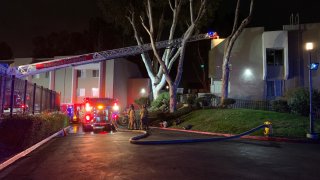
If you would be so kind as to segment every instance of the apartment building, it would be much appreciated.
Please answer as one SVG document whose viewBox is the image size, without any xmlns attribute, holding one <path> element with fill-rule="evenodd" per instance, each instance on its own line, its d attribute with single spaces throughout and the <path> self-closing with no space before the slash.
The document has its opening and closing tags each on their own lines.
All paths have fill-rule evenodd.
<svg viewBox="0 0 320 180">
<path fill-rule="evenodd" d="M 309 54 L 312 62 L 319 62 L 320 42 L 320 23 L 313 23 L 315 24 L 284 25 L 282 30 L 274 31 L 265 31 L 263 27 L 245 28 L 235 43 L 231 54 L 229 68 L 230 66 L 229 97 L 238 99 L 261 100 L 266 100 L 276 99 L 285 95 L 286 92 L 297 87 L 308 87 L 309 83 Z M 209 77 L 211 80 L 210 91 L 217 95 L 221 95 L 222 62 L 224 50 L 225 39 L 212 39 L 211 49 L 209 53 Z M 320 71 L 312 70 L 313 88 L 320 89 Z M 313 42 L 314 46 L 314 50 L 307 52 L 304 46 L 307 42 Z"/>
<path fill-rule="evenodd" d="M 27 80 L 45 88 L 51 89 L 61 93 L 61 103 L 81 103 L 85 97 L 99 97 L 114 98 L 118 99 L 122 108 L 126 108 L 129 104 L 134 103 L 134 100 L 142 96 L 149 96 L 150 92 L 149 78 L 143 78 L 139 68 L 136 64 L 125 59 L 114 59 L 110 60 L 78 66 L 73 66 L 30 76 L 26 77 Z M 19 58 L 13 59 L 11 66 L 15 66 L 37 62 L 48 61 L 61 58 L 63 57 L 56 57 L 54 58 L 43 58 L 39 59 L 29 58 Z M 143 93 L 139 92 L 143 89 Z"/>
</svg>

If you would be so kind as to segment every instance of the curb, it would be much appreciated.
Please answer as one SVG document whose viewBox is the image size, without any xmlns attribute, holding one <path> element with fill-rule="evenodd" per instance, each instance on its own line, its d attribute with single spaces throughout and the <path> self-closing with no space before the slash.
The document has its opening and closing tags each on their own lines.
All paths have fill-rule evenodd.
<svg viewBox="0 0 320 180">
<path fill-rule="evenodd" d="M 255 136 L 246 135 L 239 138 L 244 139 L 249 139 L 262 141 L 266 141 L 283 142 L 302 143 L 320 143 L 320 140 L 302 139 L 296 139 L 277 137 L 273 137 Z M 217 133 L 209 132 L 194 130 L 188 130 L 172 128 L 164 128 L 156 127 L 152 127 L 150 128 L 165 130 L 174 131 L 178 131 L 183 132 L 200 134 L 218 136 L 223 136 L 225 137 L 236 136 L 233 134 Z"/>
<path fill-rule="evenodd" d="M 61 130 L 57 132 L 45 139 L 39 142 L 25 150 L 19 153 L 7 160 L 0 164 L 0 171 L 1 171 L 5 168 L 13 163 L 19 159 L 27 155 L 36 149 L 50 140 L 55 137 L 61 134 L 65 134 L 63 133 L 71 126 L 67 126 L 69 127 L 64 128 Z"/>
</svg>

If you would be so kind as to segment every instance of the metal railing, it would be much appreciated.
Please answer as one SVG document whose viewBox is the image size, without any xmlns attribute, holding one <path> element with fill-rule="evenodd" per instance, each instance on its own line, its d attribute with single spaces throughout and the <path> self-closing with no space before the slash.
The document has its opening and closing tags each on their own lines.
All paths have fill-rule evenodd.
<svg viewBox="0 0 320 180">
<path fill-rule="evenodd" d="M 21 79 L 14 77 L 16 76 L 11 76 L 0 74 L 0 115 L 7 114 L 25 113 L 30 114 L 40 113 L 44 111 L 52 111 L 59 110 L 60 104 L 60 94 L 56 92 L 40 86 L 35 83 L 27 82 L 29 81 Z"/>
</svg>

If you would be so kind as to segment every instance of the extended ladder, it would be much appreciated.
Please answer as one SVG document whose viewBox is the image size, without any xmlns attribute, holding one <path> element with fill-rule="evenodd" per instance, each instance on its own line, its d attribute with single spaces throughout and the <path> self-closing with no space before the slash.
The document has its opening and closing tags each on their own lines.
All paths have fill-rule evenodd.
<svg viewBox="0 0 320 180">
<path fill-rule="evenodd" d="M 7 73 L 9 75 L 14 75 L 19 78 L 27 76 L 41 73 L 71 66 L 75 66 L 99 62 L 104 60 L 108 60 L 127 56 L 132 55 L 140 54 L 147 51 L 151 50 L 152 48 L 150 43 L 146 44 L 116 49 L 98 52 L 80 55 L 63 58 L 58 59 L 54 60 L 37 63 L 30 64 L 13 67 L 8 68 Z M 182 37 L 178 39 L 170 40 L 156 42 L 156 48 L 158 49 L 175 46 L 179 45 L 182 41 Z M 189 42 L 207 39 L 218 37 L 217 33 L 207 33 L 205 34 L 201 34 L 194 36 L 190 37 L 187 42 Z"/>
</svg>

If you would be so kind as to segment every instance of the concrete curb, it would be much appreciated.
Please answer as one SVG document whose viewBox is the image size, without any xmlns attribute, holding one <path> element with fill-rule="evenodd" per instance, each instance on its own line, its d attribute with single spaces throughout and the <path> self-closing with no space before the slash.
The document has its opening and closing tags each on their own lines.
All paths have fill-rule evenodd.
<svg viewBox="0 0 320 180">
<path fill-rule="evenodd" d="M 256 136 L 251 136 L 248 135 L 240 137 L 242 139 L 249 139 L 263 141 L 267 141 L 284 142 L 303 143 L 320 143 L 320 140 L 299 139 L 295 139 L 278 137 L 274 137 Z M 193 130 L 188 130 L 172 128 L 166 128 L 154 127 L 150 127 L 152 128 L 164 130 L 177 131 L 183 132 L 200 134 L 216 136 L 220 136 L 227 137 L 234 136 L 234 134 L 216 133 L 208 132 Z"/>
<path fill-rule="evenodd" d="M 55 137 L 59 135 L 64 133 L 70 126 L 66 127 L 52 135 L 45 139 L 39 142 L 25 150 L 17 154 L 11 158 L 0 164 L 0 171 L 1 171 L 5 168 L 13 163 L 19 159 L 25 156 L 33 151 L 50 140 Z"/>
</svg>

